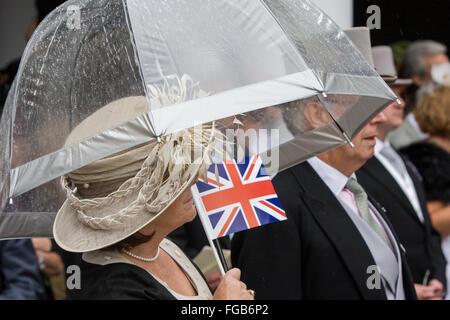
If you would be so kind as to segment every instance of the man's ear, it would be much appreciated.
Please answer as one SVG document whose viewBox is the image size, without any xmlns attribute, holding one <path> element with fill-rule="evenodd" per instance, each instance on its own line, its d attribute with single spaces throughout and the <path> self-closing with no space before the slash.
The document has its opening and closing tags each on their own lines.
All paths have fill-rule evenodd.
<svg viewBox="0 0 450 320">
<path fill-rule="evenodd" d="M 310 102 L 308 103 L 307 103 L 304 109 L 304 114 L 306 119 L 313 128 L 314 129 L 321 127 L 331 122 L 332 120 L 330 116 L 324 107 L 318 102 Z"/>
</svg>

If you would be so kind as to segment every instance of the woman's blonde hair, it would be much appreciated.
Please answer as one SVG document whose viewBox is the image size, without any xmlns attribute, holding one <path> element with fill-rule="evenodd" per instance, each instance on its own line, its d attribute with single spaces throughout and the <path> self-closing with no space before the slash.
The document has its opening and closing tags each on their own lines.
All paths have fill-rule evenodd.
<svg viewBox="0 0 450 320">
<path fill-rule="evenodd" d="M 419 102 L 418 107 L 415 112 L 415 116 L 420 128 L 423 132 L 428 133 L 432 136 L 437 136 L 446 138 L 450 138 L 450 86 L 442 85 L 437 88 L 423 97 Z"/>
</svg>

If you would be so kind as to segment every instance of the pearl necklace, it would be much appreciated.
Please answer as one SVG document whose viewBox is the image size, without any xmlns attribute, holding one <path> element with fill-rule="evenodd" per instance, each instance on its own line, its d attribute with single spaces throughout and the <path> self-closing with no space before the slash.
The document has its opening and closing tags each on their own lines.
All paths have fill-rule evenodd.
<svg viewBox="0 0 450 320">
<path fill-rule="evenodd" d="M 159 256 L 160 252 L 160 248 L 159 246 L 157 252 L 155 256 L 150 258 L 143 257 L 136 255 L 125 249 L 122 249 L 123 252 L 128 255 L 138 260 L 144 261 L 146 262 L 150 262 L 155 261 Z"/>
</svg>

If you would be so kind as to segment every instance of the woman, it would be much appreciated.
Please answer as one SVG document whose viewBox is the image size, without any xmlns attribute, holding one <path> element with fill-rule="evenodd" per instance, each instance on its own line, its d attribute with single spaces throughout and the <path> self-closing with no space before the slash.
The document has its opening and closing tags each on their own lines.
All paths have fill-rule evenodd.
<svg viewBox="0 0 450 320">
<path fill-rule="evenodd" d="M 74 252 L 84 252 L 81 266 L 81 289 L 68 290 L 67 295 L 69 299 L 239 299 L 253 299 L 253 294 L 240 279 L 240 270 L 234 269 L 227 272 L 213 295 L 201 273 L 175 244 L 166 238 L 169 233 L 193 219 L 196 213 L 190 188 L 207 167 L 206 162 L 214 142 L 215 130 L 211 125 L 198 130 L 184 130 L 110 156 L 79 169 L 62 178 L 63 186 L 67 194 L 67 199 L 59 211 L 55 220 L 53 233 L 56 241 L 63 249 Z M 68 145 L 113 127 L 127 120 L 132 119 L 146 112 L 147 102 L 145 97 L 129 97 L 112 102 L 87 118 L 72 131 L 66 143 Z"/>
<path fill-rule="evenodd" d="M 422 131 L 429 134 L 428 139 L 413 144 L 400 150 L 403 153 L 413 162 L 423 178 L 423 182 L 427 198 L 427 205 L 433 225 L 440 233 L 443 239 L 443 251 L 446 257 L 447 261 L 450 261 L 450 81 L 448 81 L 422 98 L 415 113 L 415 117 Z M 447 283 L 450 283 L 450 267 L 447 262 Z"/>
</svg>

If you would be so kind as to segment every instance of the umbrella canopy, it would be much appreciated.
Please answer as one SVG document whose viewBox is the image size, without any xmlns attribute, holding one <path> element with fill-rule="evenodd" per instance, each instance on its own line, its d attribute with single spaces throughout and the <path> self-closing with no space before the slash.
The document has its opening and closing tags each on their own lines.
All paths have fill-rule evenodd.
<svg viewBox="0 0 450 320">
<path fill-rule="evenodd" d="M 0 125 L 1 148 L 0 163 L 0 202 L 1 216 L 0 237 L 52 236 L 48 224 L 64 199 L 56 178 L 104 157 L 171 133 L 216 120 L 226 136 L 228 128 L 238 136 L 246 137 L 249 127 L 265 133 L 254 143 L 246 147 L 252 153 L 260 153 L 270 175 L 315 155 L 348 142 L 376 114 L 397 98 L 339 27 L 317 7 L 305 0 L 167 0 L 163 2 L 151 0 L 71 0 L 57 8 L 41 23 L 25 49 L 17 75 L 6 102 Z M 147 112 L 117 127 L 102 129 L 94 136 L 65 145 L 72 129 L 94 112 L 111 102 L 128 96 L 145 96 L 149 106 Z M 303 115 L 306 104 L 311 102 L 327 111 L 331 120 L 323 125 L 313 127 Z M 294 106 L 290 105 L 292 101 L 304 102 Z"/>
</svg>

